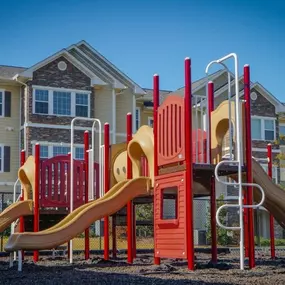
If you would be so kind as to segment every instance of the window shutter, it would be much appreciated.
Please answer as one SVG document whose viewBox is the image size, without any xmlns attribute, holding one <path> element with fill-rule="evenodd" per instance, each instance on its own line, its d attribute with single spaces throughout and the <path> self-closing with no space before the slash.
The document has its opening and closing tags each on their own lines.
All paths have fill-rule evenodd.
<svg viewBox="0 0 285 285">
<path fill-rule="evenodd" d="M 10 163 L 11 157 L 10 159 L 11 154 L 10 150 L 10 146 L 4 146 L 4 172 L 10 172 Z"/>
<path fill-rule="evenodd" d="M 11 92 L 9 91 L 5 91 L 5 97 L 4 101 L 5 105 L 4 110 L 4 116 L 7 117 L 11 117 Z"/>
</svg>

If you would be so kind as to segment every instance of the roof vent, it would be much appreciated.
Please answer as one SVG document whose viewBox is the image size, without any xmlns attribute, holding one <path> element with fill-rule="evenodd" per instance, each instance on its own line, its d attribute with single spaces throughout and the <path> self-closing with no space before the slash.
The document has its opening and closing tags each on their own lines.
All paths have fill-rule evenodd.
<svg viewBox="0 0 285 285">
<path fill-rule="evenodd" d="M 252 101 L 255 101 L 257 99 L 257 95 L 256 92 L 252 92 L 250 95 Z"/>
<path fill-rule="evenodd" d="M 62 61 L 61 60 L 58 64 L 58 69 L 62 71 L 65 71 L 67 69 L 67 65 L 66 62 Z"/>
</svg>

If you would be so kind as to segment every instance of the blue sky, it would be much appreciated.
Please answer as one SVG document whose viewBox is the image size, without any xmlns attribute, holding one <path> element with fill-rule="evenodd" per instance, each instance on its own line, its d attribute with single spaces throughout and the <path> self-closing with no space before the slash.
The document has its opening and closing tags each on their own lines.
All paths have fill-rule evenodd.
<svg viewBox="0 0 285 285">
<path fill-rule="evenodd" d="M 205 68 L 209 61 L 233 52 L 238 53 L 241 72 L 244 64 L 249 63 L 251 67 L 251 80 L 260 82 L 277 97 L 285 102 L 284 78 L 285 50 L 285 5 L 283 0 L 230 0 L 139 0 L 135 1 L 91 0 L 59 0 L 39 1 L 27 0 L 25 1 L 2 1 L 1 6 L 0 29 L 1 38 L 0 53 L 0 64 L 30 66 L 63 48 L 84 39 L 100 52 L 135 81 L 143 87 L 152 87 L 152 77 L 153 73 L 159 73 L 161 78 L 161 88 L 175 90 L 183 85 L 183 59 L 188 56 L 192 58 L 193 73 L 193 80 L 205 75 Z"/>
</svg>

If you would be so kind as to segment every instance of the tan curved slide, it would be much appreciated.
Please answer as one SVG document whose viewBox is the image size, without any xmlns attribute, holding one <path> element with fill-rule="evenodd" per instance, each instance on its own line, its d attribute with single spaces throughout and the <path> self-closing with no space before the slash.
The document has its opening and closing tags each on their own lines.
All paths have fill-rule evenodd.
<svg viewBox="0 0 285 285">
<path fill-rule="evenodd" d="M 25 200 L 27 201 L 22 201 L 16 202 L 12 204 L 3 211 L 0 215 L 0 232 L 2 232 L 12 223 L 20 217 L 23 216 L 32 215 L 33 213 L 33 201 L 31 200 Z"/>
<path fill-rule="evenodd" d="M 273 216 L 278 223 L 285 229 L 285 190 L 284 190 L 274 183 L 264 170 L 260 164 L 254 159 L 252 159 L 253 182 L 259 185 L 263 188 L 265 196 L 264 202 L 262 206 L 268 210 Z M 258 189 L 254 187 L 253 190 L 254 201 L 258 204 L 261 200 L 261 194 Z M 237 180 L 237 175 L 230 175 L 231 179 Z M 243 177 L 245 180 L 245 172 Z"/>
<path fill-rule="evenodd" d="M 147 159 L 149 167 L 149 175 L 152 182 L 152 187 L 154 182 L 154 145 L 153 128 L 146 125 L 140 127 L 138 131 L 133 135 L 133 139 L 129 142 L 127 150 L 129 156 L 132 162 L 132 166 L 133 178 L 140 177 L 141 175 L 141 155 L 145 155 Z"/>
<path fill-rule="evenodd" d="M 265 195 L 265 200 L 263 205 L 274 217 L 277 222 L 285 229 L 285 190 L 284 190 L 274 183 L 261 166 L 258 162 L 253 159 L 252 162 L 253 174 L 253 178 L 254 182 L 262 187 L 264 191 Z M 254 189 L 253 194 L 254 192 L 254 200 L 258 203 L 261 198 L 260 192 L 258 189 Z"/>
<path fill-rule="evenodd" d="M 139 177 L 125 182 L 121 182 L 119 186 L 115 185 L 102 199 L 90 202 L 82 206 L 73 212 L 57 225 L 47 230 L 35 233 L 26 232 L 24 233 L 18 233 L 11 235 L 4 249 L 9 252 L 21 249 L 26 250 L 34 250 L 51 249 L 68 241 L 77 235 L 81 233 L 95 221 L 112 214 L 116 212 L 126 205 L 127 202 L 138 196 L 143 196 L 150 195 L 151 181 L 148 177 Z"/>
</svg>

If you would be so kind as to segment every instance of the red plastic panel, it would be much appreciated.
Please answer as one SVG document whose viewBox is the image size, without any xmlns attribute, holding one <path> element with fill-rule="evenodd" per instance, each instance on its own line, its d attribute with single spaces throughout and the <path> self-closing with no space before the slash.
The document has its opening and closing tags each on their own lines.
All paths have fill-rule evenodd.
<svg viewBox="0 0 285 285">
<path fill-rule="evenodd" d="M 184 110 L 184 98 L 179 96 L 168 96 L 164 102 L 158 109 L 158 165 L 160 166 L 186 160 L 185 159 L 185 133 Z"/>
<path fill-rule="evenodd" d="M 50 159 L 45 160 L 41 161 L 40 174 L 40 207 L 44 207 L 55 208 L 53 207 L 70 208 L 70 157 L 67 155 L 62 155 L 60 156 L 56 156 Z M 74 209 L 84 204 L 85 192 L 85 162 L 80 160 L 74 160 L 74 177 L 73 181 L 74 187 L 73 199 L 74 203 Z M 97 163 L 95 165 L 95 174 L 94 176 L 96 180 L 95 189 L 94 189 L 96 196 L 99 194 L 99 167 Z"/>
<path fill-rule="evenodd" d="M 155 235 L 154 239 L 155 245 L 155 257 L 168 258 L 187 258 L 187 254 L 186 231 L 185 221 L 186 217 L 185 184 L 185 171 L 162 175 L 155 178 L 155 183 L 156 187 L 154 193 L 154 201 L 156 210 L 154 214 L 154 219 Z M 177 206 L 176 204 L 177 214 L 176 212 L 177 218 L 168 220 L 166 219 L 162 219 L 163 204 L 162 198 L 162 194 L 164 189 L 170 187 L 177 187 L 178 189 Z"/>
</svg>

